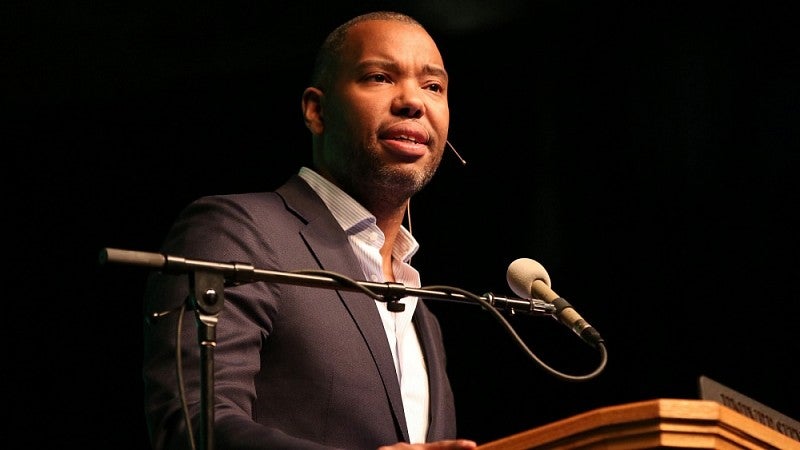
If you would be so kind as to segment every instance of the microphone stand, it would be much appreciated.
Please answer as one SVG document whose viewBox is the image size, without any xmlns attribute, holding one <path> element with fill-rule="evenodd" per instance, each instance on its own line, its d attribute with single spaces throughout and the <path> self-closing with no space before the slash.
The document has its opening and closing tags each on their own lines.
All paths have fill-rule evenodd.
<svg viewBox="0 0 800 450">
<path fill-rule="evenodd" d="M 201 380 L 201 425 L 200 442 L 202 450 L 213 450 L 214 434 L 213 428 L 214 422 L 214 349 L 216 345 L 216 326 L 219 314 L 224 306 L 224 287 L 259 281 L 282 283 L 338 290 L 359 291 L 367 290 L 383 296 L 377 300 L 386 301 L 390 310 L 401 311 L 404 306 L 398 300 L 407 296 L 475 304 L 485 303 L 495 308 L 532 314 L 551 315 L 556 311 L 554 306 L 542 300 L 499 297 L 490 293 L 474 298 L 459 293 L 406 287 L 400 283 L 379 283 L 355 280 L 351 285 L 330 277 L 305 273 L 263 270 L 246 263 L 225 263 L 201 260 L 194 260 L 170 255 L 113 248 L 105 248 L 100 251 L 99 259 L 101 264 L 114 263 L 142 266 L 174 274 L 189 274 L 190 300 L 196 312 L 198 327 L 198 343 L 200 347 Z"/>
<path fill-rule="evenodd" d="M 213 450 L 214 434 L 214 369 L 214 358 L 213 354 L 216 343 L 216 325 L 218 321 L 218 314 L 222 311 L 224 300 L 224 274 L 217 272 L 201 269 L 189 272 L 190 299 L 195 309 L 198 327 L 198 342 L 200 349 L 201 420 L 200 448 L 206 450 Z M 113 262 L 113 258 L 108 260 Z"/>
</svg>

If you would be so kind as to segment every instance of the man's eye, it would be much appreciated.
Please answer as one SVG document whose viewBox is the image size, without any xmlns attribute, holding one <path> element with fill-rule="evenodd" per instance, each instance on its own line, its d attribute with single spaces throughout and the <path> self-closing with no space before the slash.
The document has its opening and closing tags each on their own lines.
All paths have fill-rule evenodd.
<svg viewBox="0 0 800 450">
<path fill-rule="evenodd" d="M 373 74 L 369 76 L 368 75 L 368 79 L 380 83 L 384 83 L 389 81 L 387 77 L 385 75 L 381 74 Z"/>
<path fill-rule="evenodd" d="M 427 86 L 426 89 L 431 90 L 435 92 L 442 92 L 443 90 L 443 86 L 439 84 L 434 83 Z"/>
</svg>

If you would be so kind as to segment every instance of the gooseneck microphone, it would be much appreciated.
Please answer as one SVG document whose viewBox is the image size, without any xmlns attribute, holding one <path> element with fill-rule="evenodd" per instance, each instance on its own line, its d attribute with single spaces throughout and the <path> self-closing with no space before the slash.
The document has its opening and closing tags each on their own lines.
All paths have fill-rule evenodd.
<svg viewBox="0 0 800 450">
<path fill-rule="evenodd" d="M 556 309 L 556 317 L 585 341 L 594 347 L 598 347 L 604 341 L 596 329 L 580 316 L 568 302 L 557 294 L 551 289 L 551 283 L 549 275 L 543 266 L 535 260 L 527 258 L 519 258 L 510 264 L 507 271 L 507 281 L 511 289 L 518 295 L 525 298 L 533 298 L 545 301 L 554 305 Z"/>
</svg>

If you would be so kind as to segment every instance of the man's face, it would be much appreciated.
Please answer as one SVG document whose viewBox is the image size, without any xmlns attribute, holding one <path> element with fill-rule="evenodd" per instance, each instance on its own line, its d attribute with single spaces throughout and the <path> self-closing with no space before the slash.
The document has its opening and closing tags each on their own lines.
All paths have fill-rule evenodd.
<svg viewBox="0 0 800 450">
<path fill-rule="evenodd" d="M 351 29 L 341 55 L 341 64 L 321 100 L 323 146 L 317 162 L 323 172 L 368 207 L 375 202 L 403 202 L 424 187 L 432 177 L 440 163 L 449 128 L 449 110 L 447 98 L 448 81 L 442 58 L 432 38 L 420 27 L 395 21 L 380 21 L 361 22 Z"/>
</svg>

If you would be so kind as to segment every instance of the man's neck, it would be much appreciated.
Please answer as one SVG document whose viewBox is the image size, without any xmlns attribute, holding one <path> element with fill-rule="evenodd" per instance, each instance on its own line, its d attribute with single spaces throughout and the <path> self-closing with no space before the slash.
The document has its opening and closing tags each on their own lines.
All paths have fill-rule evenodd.
<svg viewBox="0 0 800 450">
<path fill-rule="evenodd" d="M 382 258 L 382 269 L 387 281 L 395 281 L 392 265 L 392 256 L 394 245 L 405 216 L 405 208 L 401 208 L 390 214 L 384 214 L 376 216 L 377 226 L 382 230 L 385 239 L 380 251 Z"/>
</svg>

